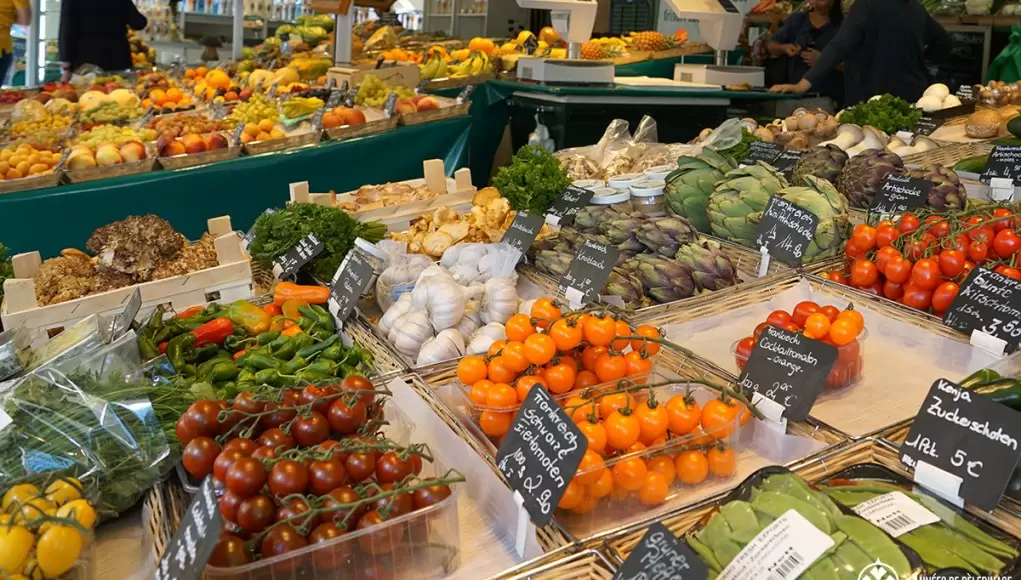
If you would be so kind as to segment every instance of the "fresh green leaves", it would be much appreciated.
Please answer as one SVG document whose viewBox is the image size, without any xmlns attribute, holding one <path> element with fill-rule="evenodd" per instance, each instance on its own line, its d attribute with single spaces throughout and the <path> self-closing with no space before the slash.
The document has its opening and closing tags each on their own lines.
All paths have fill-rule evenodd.
<svg viewBox="0 0 1021 580">
<path fill-rule="evenodd" d="M 721 155 L 731 160 L 736 164 L 742 162 L 748 155 L 751 143 L 761 141 L 759 138 L 754 136 L 751 132 L 742 127 L 742 136 L 741 141 L 732 147 L 724 150 L 716 151 Z"/>
<path fill-rule="evenodd" d="M 863 102 L 844 110 L 840 117 L 840 122 L 844 124 L 856 124 L 860 126 L 869 125 L 893 136 L 897 131 L 911 129 L 922 116 L 922 111 L 903 99 L 885 93 L 880 98 Z"/>
<path fill-rule="evenodd" d="M 492 183 L 508 201 L 513 209 L 527 211 L 535 215 L 544 215 L 555 199 L 571 182 L 568 172 L 554 155 L 539 147 L 527 145 L 518 150 L 510 166 L 500 168 Z"/>
<path fill-rule="evenodd" d="M 378 222 L 358 222 L 342 210 L 309 203 L 295 203 L 273 213 L 261 215 L 256 221 L 254 228 L 255 236 L 249 248 L 251 254 L 263 267 L 271 268 L 273 260 L 284 254 L 293 247 L 305 236 L 313 232 L 325 245 L 327 249 L 309 264 L 310 273 L 321 280 L 329 281 L 358 236 L 374 243 L 382 239 L 386 232 L 386 227 Z"/>
</svg>

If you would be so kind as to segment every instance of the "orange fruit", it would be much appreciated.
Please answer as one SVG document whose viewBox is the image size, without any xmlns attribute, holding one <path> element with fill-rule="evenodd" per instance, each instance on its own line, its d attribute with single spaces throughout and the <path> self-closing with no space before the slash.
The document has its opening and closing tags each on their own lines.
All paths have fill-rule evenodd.
<svg viewBox="0 0 1021 580">
<path fill-rule="evenodd" d="M 175 88 L 171 88 L 166 91 L 166 95 L 165 97 L 166 101 L 173 102 L 175 103 L 179 102 L 183 95 L 179 89 Z"/>
<path fill-rule="evenodd" d="M 229 76 L 222 70 L 215 69 L 208 72 L 205 76 L 207 84 L 215 89 L 221 88 L 226 89 L 230 87 L 231 81 Z"/>
<path fill-rule="evenodd" d="M 6 175 L 6 179 L 17 179 L 23 176 L 17 169 L 13 168 L 9 169 Z"/>
<path fill-rule="evenodd" d="M 196 68 L 194 72 L 194 76 L 203 77 L 207 74 L 208 70 L 208 68 L 204 66 L 200 66 Z"/>
<path fill-rule="evenodd" d="M 159 89 L 153 89 L 150 93 L 149 98 L 154 105 L 158 106 L 162 106 L 166 100 L 166 94 L 163 90 Z"/>
</svg>

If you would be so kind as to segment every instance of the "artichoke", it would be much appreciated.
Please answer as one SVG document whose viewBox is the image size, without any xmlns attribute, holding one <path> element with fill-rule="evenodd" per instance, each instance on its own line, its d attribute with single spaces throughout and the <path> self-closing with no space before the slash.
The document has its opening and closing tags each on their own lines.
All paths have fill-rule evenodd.
<svg viewBox="0 0 1021 580">
<path fill-rule="evenodd" d="M 579 210 L 575 215 L 573 225 L 578 231 L 585 233 L 598 233 L 602 230 L 603 224 L 613 220 L 622 217 L 621 213 L 609 205 L 589 205 Z"/>
<path fill-rule="evenodd" d="M 724 174 L 738 167 L 730 159 L 717 153 L 713 149 L 706 148 L 697 157 L 683 156 L 678 159 L 678 168 L 665 177 L 665 195 L 670 212 L 687 219 L 699 232 L 709 233 L 709 220 L 706 208 L 709 196 L 712 192 L 714 184 L 723 178 Z"/>
<path fill-rule="evenodd" d="M 673 258 L 681 245 L 695 240 L 697 234 L 688 221 L 682 217 L 674 216 L 666 216 L 647 219 L 640 225 L 635 233 L 637 240 L 651 251 L 665 257 Z"/>
<path fill-rule="evenodd" d="M 755 165 L 730 171 L 724 177 L 716 186 L 709 198 L 707 209 L 710 222 L 711 233 L 716 236 L 749 247 L 754 247 L 756 226 L 771 195 L 788 186 L 787 180 L 779 172 L 761 161 Z M 759 216 L 753 221 L 748 218 L 753 215 Z"/>
<path fill-rule="evenodd" d="M 848 207 L 846 199 L 826 180 L 813 176 L 805 176 L 807 186 L 793 186 L 785 188 L 778 192 L 779 196 L 803 209 L 815 214 L 819 219 L 814 239 L 802 255 L 802 263 L 809 263 L 818 259 L 837 255 L 843 251 L 844 245 L 850 234 L 850 223 L 847 213 Z M 761 220 L 761 214 L 757 217 Z"/>
<path fill-rule="evenodd" d="M 904 166 L 899 156 L 894 153 L 876 149 L 871 149 L 863 152 L 849 160 L 845 165 L 835 185 L 838 191 L 845 196 L 851 207 L 867 209 L 871 206 L 876 193 L 886 175 L 893 173 L 899 175 L 904 173 Z"/>
<path fill-rule="evenodd" d="M 643 222 L 642 214 L 632 213 L 630 214 L 621 214 L 621 218 L 604 222 L 602 232 L 612 245 L 623 252 L 643 252 L 646 248 L 638 239 L 636 233 Z"/>
<path fill-rule="evenodd" d="M 675 256 L 677 261 L 690 270 L 698 291 L 714 291 L 737 284 L 739 281 L 734 264 L 722 250 L 720 244 L 714 241 L 704 241 L 700 243 L 691 243 L 681 246 Z"/>
<path fill-rule="evenodd" d="M 574 257 L 574 254 L 552 250 L 540 250 L 535 253 L 534 264 L 537 269 L 547 274 L 558 277 L 563 276 L 567 271 Z"/>
<path fill-rule="evenodd" d="M 935 164 L 931 164 L 918 169 L 907 170 L 907 174 L 911 177 L 925 179 L 933 182 L 933 186 L 928 195 L 928 205 L 938 210 L 959 210 L 965 207 L 967 199 L 966 189 L 956 173 L 952 169 Z"/>
<path fill-rule="evenodd" d="M 809 175 L 825 179 L 834 185 L 850 156 L 837 146 L 831 144 L 814 148 L 801 157 L 793 169 L 793 176 L 792 183 L 797 184 L 804 184 L 803 177 Z"/>
<path fill-rule="evenodd" d="M 642 284 L 634 274 L 625 270 L 615 268 L 610 274 L 606 285 L 604 286 L 603 293 L 609 295 L 620 297 L 628 308 L 639 308 L 652 305 L 652 301 L 644 294 L 644 290 Z"/>
<path fill-rule="evenodd" d="M 695 284 L 690 270 L 675 260 L 647 254 L 638 254 L 624 264 L 626 269 L 640 281 L 646 295 L 659 303 L 667 303 L 690 297 L 695 294 Z"/>
</svg>

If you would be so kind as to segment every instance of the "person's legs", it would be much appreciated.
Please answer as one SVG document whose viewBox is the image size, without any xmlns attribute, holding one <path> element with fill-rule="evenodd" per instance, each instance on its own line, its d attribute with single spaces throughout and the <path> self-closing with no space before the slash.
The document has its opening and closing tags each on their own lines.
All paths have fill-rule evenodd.
<svg viewBox="0 0 1021 580">
<path fill-rule="evenodd" d="M 13 52 L 3 51 L 2 55 L 0 55 L 0 84 L 6 84 L 8 72 L 13 62 Z"/>
</svg>

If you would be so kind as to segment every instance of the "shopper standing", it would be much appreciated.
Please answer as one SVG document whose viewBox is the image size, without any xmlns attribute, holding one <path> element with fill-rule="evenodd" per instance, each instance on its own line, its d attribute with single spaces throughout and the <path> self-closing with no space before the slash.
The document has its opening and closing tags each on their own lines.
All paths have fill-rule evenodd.
<svg viewBox="0 0 1021 580">
<path fill-rule="evenodd" d="M 31 12 L 29 0 L 0 0 L 0 85 L 4 82 L 13 62 L 13 43 L 10 28 L 15 24 L 26 26 L 31 23 Z"/>
<path fill-rule="evenodd" d="M 874 95 L 889 93 L 912 102 L 917 101 L 931 81 L 925 66 L 926 55 L 934 62 L 941 62 L 949 56 L 952 41 L 950 35 L 931 17 L 917 0 L 855 0 L 838 32 L 817 58 L 814 66 L 795 84 L 773 85 L 771 92 L 803 94 L 812 88 L 820 86 L 828 75 L 846 60 L 853 64 L 858 76 L 858 81 L 846 87 L 846 104 L 854 104 L 865 100 Z"/>
<path fill-rule="evenodd" d="M 808 0 L 809 11 L 793 13 L 768 42 L 767 47 L 770 57 L 784 59 L 786 66 L 786 80 L 790 82 L 799 80 L 815 65 L 822 51 L 835 37 L 843 19 L 840 0 Z M 843 73 L 837 69 L 821 77 L 815 91 L 840 103 L 844 100 Z"/>
<path fill-rule="evenodd" d="M 141 31 L 147 24 L 147 20 L 137 9 L 131 0 L 62 0 L 59 41 L 59 53 L 63 68 L 63 80 L 68 80 L 72 71 L 85 64 L 92 64 L 106 71 L 126 70 L 132 67 L 131 53 L 127 37 L 127 27 Z"/>
</svg>

